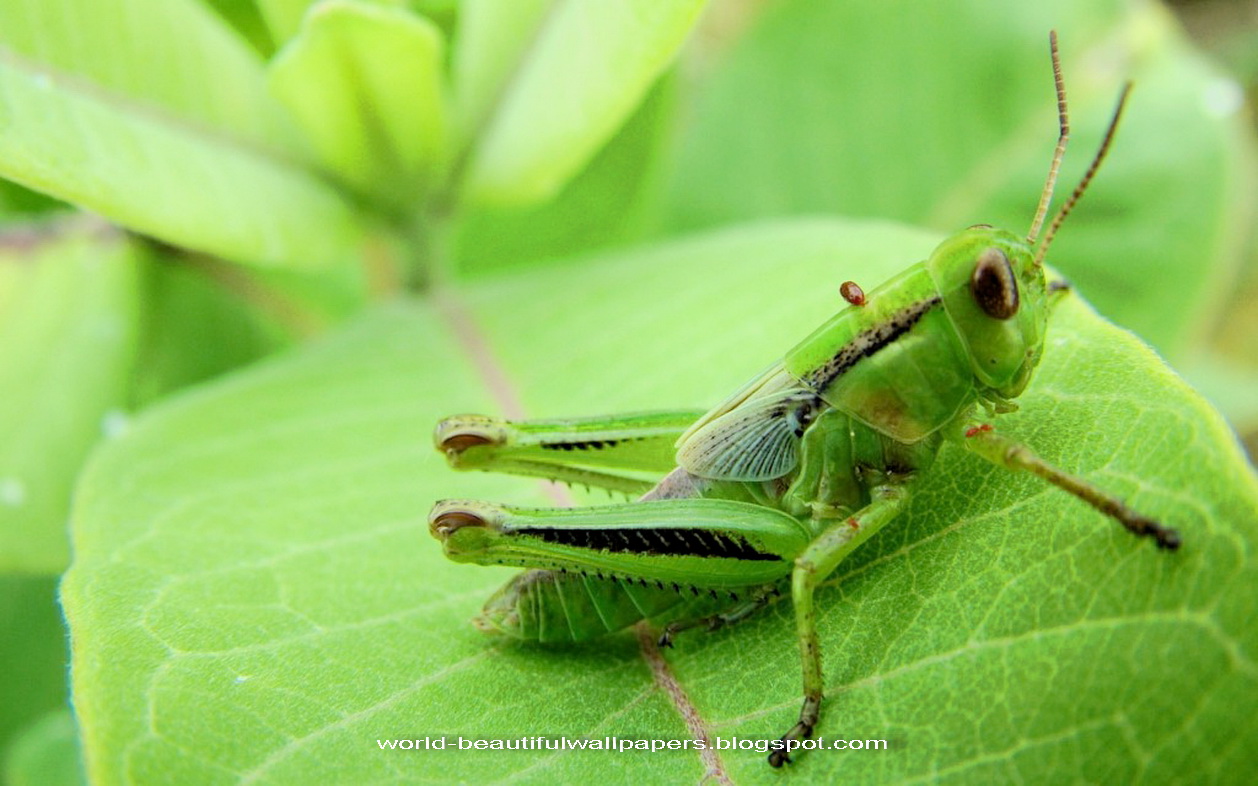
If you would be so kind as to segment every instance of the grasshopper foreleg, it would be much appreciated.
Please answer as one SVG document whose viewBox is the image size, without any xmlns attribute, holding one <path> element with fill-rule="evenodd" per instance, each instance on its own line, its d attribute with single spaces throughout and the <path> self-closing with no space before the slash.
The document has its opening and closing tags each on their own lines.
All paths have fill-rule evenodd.
<svg viewBox="0 0 1258 786">
<path fill-rule="evenodd" d="M 989 424 L 974 424 L 965 430 L 963 443 L 968 449 L 994 464 L 1013 470 L 1024 470 L 1036 475 L 1077 497 L 1101 512 L 1113 518 L 1135 535 L 1154 538 L 1159 548 L 1174 551 L 1180 546 L 1180 537 L 1177 531 L 1133 510 L 1120 500 L 1078 477 L 1063 471 L 1044 461 L 1027 446 L 995 432 Z"/>
<path fill-rule="evenodd" d="M 899 514 L 908 498 L 906 483 L 910 476 L 902 476 L 894 483 L 876 487 L 871 494 L 872 502 L 855 514 L 831 524 L 796 558 L 792 576 L 792 592 L 802 664 L 804 698 L 798 721 L 781 739 L 782 746 L 770 753 L 768 760 L 772 766 L 779 767 L 790 761 L 789 752 L 795 742 L 810 737 L 819 718 L 824 686 L 822 674 L 820 646 L 817 634 L 814 595 L 816 587 L 829 576 L 846 557 Z"/>
</svg>

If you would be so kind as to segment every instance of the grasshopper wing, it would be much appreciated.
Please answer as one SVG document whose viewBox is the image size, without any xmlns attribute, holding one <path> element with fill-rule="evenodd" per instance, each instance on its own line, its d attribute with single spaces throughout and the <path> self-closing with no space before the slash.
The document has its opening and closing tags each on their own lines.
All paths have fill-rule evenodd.
<svg viewBox="0 0 1258 786">
<path fill-rule="evenodd" d="M 706 417 L 678 441 L 677 463 L 692 475 L 713 480 L 754 481 L 778 478 L 790 472 L 799 462 L 799 442 L 815 404 L 816 394 L 799 387 L 788 387 L 749 399 L 714 417 Z"/>
<path fill-rule="evenodd" d="M 785 369 L 784 362 L 779 360 L 754 377 L 725 400 L 710 410 L 692 424 L 677 440 L 675 445 L 678 449 L 699 431 L 718 418 L 730 412 L 751 399 L 773 394 L 786 389 L 800 386 L 800 382 Z"/>
</svg>

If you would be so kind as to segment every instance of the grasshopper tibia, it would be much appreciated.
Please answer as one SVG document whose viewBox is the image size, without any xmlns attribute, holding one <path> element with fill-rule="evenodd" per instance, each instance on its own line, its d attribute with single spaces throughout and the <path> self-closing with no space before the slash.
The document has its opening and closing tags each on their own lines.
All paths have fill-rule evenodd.
<svg viewBox="0 0 1258 786">
<path fill-rule="evenodd" d="M 1029 471 L 1084 501 L 1099 511 L 1115 519 L 1133 534 L 1153 538 L 1159 548 L 1172 551 L 1177 550 L 1181 542 L 1180 536 L 1176 530 L 1165 526 L 1131 509 L 1120 500 L 1078 477 L 1065 472 L 1047 463 L 1025 445 L 995 433 L 989 424 L 977 424 L 966 429 L 964 443 L 967 448 L 990 462 L 1008 469 Z"/>
</svg>

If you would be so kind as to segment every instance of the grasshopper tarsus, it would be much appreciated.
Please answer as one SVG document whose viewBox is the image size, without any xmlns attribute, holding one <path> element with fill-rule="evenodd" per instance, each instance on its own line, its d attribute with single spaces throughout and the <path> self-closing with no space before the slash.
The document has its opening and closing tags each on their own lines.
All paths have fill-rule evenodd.
<svg viewBox="0 0 1258 786">
<path fill-rule="evenodd" d="M 794 742 L 810 738 L 820 715 L 821 695 L 806 695 L 801 710 L 799 720 L 788 732 L 779 739 L 780 746 L 771 752 L 768 757 L 768 763 L 776 769 L 790 762 L 789 750 Z"/>
<path fill-rule="evenodd" d="M 1169 551 L 1177 551 L 1181 544 L 1181 538 L 1177 530 L 1163 525 L 1149 518 L 1135 514 L 1131 514 L 1121 520 L 1125 527 L 1135 535 L 1153 537 L 1159 549 Z"/>
</svg>

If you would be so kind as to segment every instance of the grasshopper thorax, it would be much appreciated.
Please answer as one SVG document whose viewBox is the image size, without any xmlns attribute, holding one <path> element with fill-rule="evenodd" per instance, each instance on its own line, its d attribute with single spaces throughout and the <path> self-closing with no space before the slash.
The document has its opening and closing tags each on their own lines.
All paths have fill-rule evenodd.
<svg viewBox="0 0 1258 786">
<path fill-rule="evenodd" d="M 1047 294 L 1043 268 L 1035 263 L 1034 251 L 1025 240 L 1005 231 L 982 225 L 964 230 L 940 243 L 925 264 L 942 300 L 947 315 L 962 340 L 977 382 L 990 399 L 1015 399 L 1025 387 L 1040 356 L 1047 317 Z"/>
</svg>

